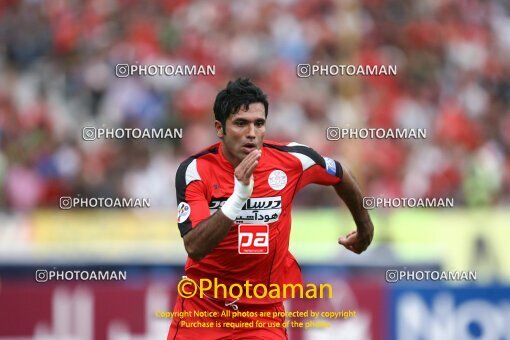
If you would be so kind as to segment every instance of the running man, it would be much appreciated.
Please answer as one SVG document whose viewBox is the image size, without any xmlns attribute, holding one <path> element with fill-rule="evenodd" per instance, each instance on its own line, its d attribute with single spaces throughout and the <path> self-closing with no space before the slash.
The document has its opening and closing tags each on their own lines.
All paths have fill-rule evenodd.
<svg viewBox="0 0 510 340">
<path fill-rule="evenodd" d="M 176 186 L 178 209 L 178 225 L 188 256 L 185 268 L 187 278 L 197 283 L 202 279 L 216 280 L 227 287 L 234 284 L 269 285 L 302 284 L 300 268 L 288 249 L 291 227 L 291 210 L 294 197 L 300 189 L 311 183 L 332 186 L 351 212 L 357 228 L 344 237 L 339 238 L 338 243 L 354 253 L 360 254 L 371 244 L 374 228 L 368 213 L 362 206 L 362 194 L 352 175 L 335 160 L 322 156 L 307 146 L 295 143 L 281 143 L 264 140 L 268 107 L 266 95 L 248 79 L 238 79 L 228 83 L 227 87 L 219 92 L 214 103 L 215 129 L 220 141 L 183 161 L 176 174 Z M 277 315 L 284 310 L 282 297 L 257 298 L 245 291 L 241 297 L 215 296 L 207 294 L 201 298 L 197 295 L 190 298 L 177 297 L 174 312 L 206 311 L 208 316 L 173 318 L 167 339 L 287 339 L 286 329 L 281 327 L 259 327 L 272 322 L 283 323 L 284 318 Z M 227 311 L 238 311 L 242 317 L 231 319 Z M 227 321 L 250 327 L 225 327 Z"/>
</svg>

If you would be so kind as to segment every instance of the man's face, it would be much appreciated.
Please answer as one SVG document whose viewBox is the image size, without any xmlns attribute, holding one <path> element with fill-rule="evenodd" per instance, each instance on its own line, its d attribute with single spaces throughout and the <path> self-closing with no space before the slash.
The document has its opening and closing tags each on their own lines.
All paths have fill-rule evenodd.
<svg viewBox="0 0 510 340">
<path fill-rule="evenodd" d="M 223 151 L 225 156 L 235 167 L 252 151 L 261 148 L 265 133 L 265 109 L 263 103 L 251 103 L 246 111 L 242 106 L 238 113 L 230 115 L 226 121 L 224 133 L 220 122 L 215 120 L 215 126 L 218 137 L 222 139 L 223 143 Z"/>
</svg>

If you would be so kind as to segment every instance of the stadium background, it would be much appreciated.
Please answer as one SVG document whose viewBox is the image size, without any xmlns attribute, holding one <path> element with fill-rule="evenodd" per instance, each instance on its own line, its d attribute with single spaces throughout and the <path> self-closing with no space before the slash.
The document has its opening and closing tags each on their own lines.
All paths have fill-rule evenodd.
<svg viewBox="0 0 510 340">
<path fill-rule="evenodd" d="M 175 222 L 174 174 L 181 159 L 214 142 L 211 107 L 216 93 L 228 80 L 243 75 L 250 77 L 269 94 L 268 138 L 300 142 L 351 166 L 367 196 L 402 197 L 454 197 L 455 209 L 380 209 L 370 212 L 377 230 L 369 251 L 358 257 L 337 245 L 337 237 L 355 228 L 346 208 L 335 209 L 341 203 L 330 188 L 310 187 L 297 196 L 293 213 L 292 250 L 302 265 L 306 281 L 329 282 L 334 286 L 334 300 L 292 302 L 287 309 L 357 310 L 357 318 L 332 321 L 330 329 L 290 329 L 292 339 L 509 339 L 510 254 L 507 250 L 510 190 L 510 62 L 510 5 L 506 0 L 478 1 L 295 0 L 235 2 L 177 1 L 1 1 L 0 5 L 0 184 L 0 339 L 156 339 L 165 337 L 170 320 L 155 318 L 155 310 L 171 310 L 186 255 Z M 115 78 L 115 64 L 138 62 L 142 64 L 216 64 L 216 76 Z M 398 77 L 296 77 L 297 63 L 324 64 L 397 64 Z M 83 127 L 160 127 L 183 128 L 183 140 L 81 140 Z M 326 141 L 326 127 L 427 128 L 427 140 L 356 140 Z M 117 269 L 128 270 L 127 282 L 34 282 L 35 269 Z M 478 270 L 477 283 L 385 282 L 385 270 L 398 269 Z M 151 197 L 151 208 L 132 210 L 96 209 L 59 210 L 59 196 L 88 197 Z"/>
</svg>

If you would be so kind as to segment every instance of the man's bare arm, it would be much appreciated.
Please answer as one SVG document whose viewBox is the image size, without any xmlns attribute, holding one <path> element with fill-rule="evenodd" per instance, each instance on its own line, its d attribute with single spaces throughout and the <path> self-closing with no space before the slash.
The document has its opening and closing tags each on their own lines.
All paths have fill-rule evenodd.
<svg viewBox="0 0 510 340">
<path fill-rule="evenodd" d="M 351 173 L 344 166 L 343 176 L 342 180 L 338 184 L 334 185 L 335 190 L 337 194 L 346 204 L 349 209 L 357 227 L 357 230 L 351 232 L 344 237 L 340 237 L 338 242 L 348 249 L 358 254 L 362 253 L 370 244 L 373 238 L 374 228 L 367 210 L 363 206 L 363 197 L 358 185 Z"/>
<path fill-rule="evenodd" d="M 200 223 L 183 237 L 185 248 L 189 256 L 195 261 L 199 261 L 211 252 L 227 235 L 236 216 L 227 217 L 221 208 L 216 213 Z M 258 164 L 261 154 L 260 150 L 254 150 L 244 158 L 242 162 L 236 167 L 234 175 L 239 182 L 248 187 L 253 180 L 252 174 Z M 251 188 L 248 197 L 242 197 L 247 200 L 251 192 Z"/>
<path fill-rule="evenodd" d="M 188 254 L 193 260 L 198 261 L 205 257 L 208 254 L 223 240 L 228 233 L 232 225 L 232 221 L 222 213 L 220 208 L 216 213 L 200 223 L 183 237 L 185 248 Z"/>
</svg>

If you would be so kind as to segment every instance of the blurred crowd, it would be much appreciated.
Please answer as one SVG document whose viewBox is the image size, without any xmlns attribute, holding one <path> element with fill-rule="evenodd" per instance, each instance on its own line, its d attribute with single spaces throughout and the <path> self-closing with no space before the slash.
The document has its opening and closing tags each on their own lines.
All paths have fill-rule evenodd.
<svg viewBox="0 0 510 340">
<path fill-rule="evenodd" d="M 403 0 L 366 0 L 350 4 L 331 0 L 227 1 L 162 0 L 146 2 L 132 0 L 86 1 L 7 1 L 0 2 L 0 160 L 1 206 L 12 211 L 28 211 L 43 207 L 57 207 L 60 196 L 150 197 L 152 207 L 175 209 L 174 174 L 181 160 L 215 142 L 212 107 L 215 95 L 231 79 L 247 75 L 270 96 L 267 139 L 300 142 L 350 165 L 368 196 L 453 197 L 457 206 L 508 205 L 510 198 L 510 5 L 506 0 L 428 0 L 412 2 Z M 427 140 L 399 140 L 327 141 L 326 127 L 427 128 Z M 336 77 L 330 76 L 296 77 L 296 64 L 397 64 L 398 76 Z M 161 140 L 134 139 L 83 141 L 82 127 L 183 128 L 183 139 Z M 115 64 L 216 65 L 216 76 L 152 76 L 119 78 L 115 76 Z M 300 206 L 334 205 L 318 187 L 299 199 Z"/>
</svg>

